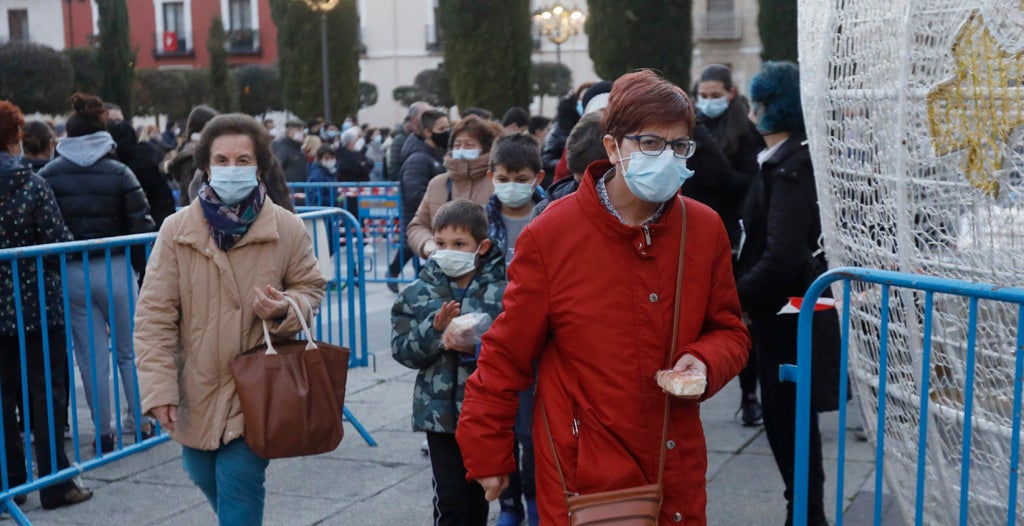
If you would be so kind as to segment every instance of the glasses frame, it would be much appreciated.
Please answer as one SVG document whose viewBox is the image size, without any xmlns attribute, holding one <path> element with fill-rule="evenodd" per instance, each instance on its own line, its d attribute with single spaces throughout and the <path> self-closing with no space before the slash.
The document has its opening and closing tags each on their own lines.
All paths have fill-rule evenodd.
<svg viewBox="0 0 1024 526">
<path fill-rule="evenodd" d="M 658 156 L 664 151 L 666 146 L 671 146 L 674 157 L 681 159 L 688 159 L 695 153 L 696 147 L 696 142 L 688 138 L 678 139 L 674 141 L 670 141 L 660 136 L 653 134 L 636 134 L 634 135 L 625 135 L 622 137 L 636 142 L 639 150 L 642 154 L 650 156 Z M 641 143 L 645 138 L 661 140 L 664 144 L 661 149 L 657 151 L 646 151 L 642 149 Z M 676 149 L 676 148 L 684 145 L 686 149 L 682 155 Z"/>
</svg>

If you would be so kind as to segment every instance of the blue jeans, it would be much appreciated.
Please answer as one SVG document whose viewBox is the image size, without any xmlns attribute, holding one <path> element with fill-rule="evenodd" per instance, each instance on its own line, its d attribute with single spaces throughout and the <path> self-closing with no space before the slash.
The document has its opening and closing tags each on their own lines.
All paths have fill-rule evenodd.
<svg viewBox="0 0 1024 526">
<path fill-rule="evenodd" d="M 216 513 L 220 525 L 238 526 L 261 525 L 263 520 L 266 471 L 269 461 L 256 455 L 242 439 L 237 439 L 212 451 L 195 449 L 183 446 L 182 457 L 184 469 L 191 479 L 202 491 Z"/>
<path fill-rule="evenodd" d="M 111 348 L 113 348 L 119 377 L 123 388 L 120 392 L 127 401 L 129 410 L 137 423 L 148 421 L 138 415 L 137 396 L 137 380 L 134 362 L 130 305 L 137 296 L 136 276 L 130 268 L 125 255 L 112 255 L 111 260 L 111 282 L 108 283 L 105 263 L 102 257 L 92 257 L 89 261 L 89 290 L 85 290 L 85 269 L 82 261 L 69 261 L 67 265 L 67 279 L 65 283 L 68 292 L 75 361 L 79 369 L 86 398 L 92 413 L 94 425 L 98 419 L 97 435 L 110 435 L 113 431 L 111 426 L 113 407 L 111 396 Z M 112 342 L 108 332 L 115 337 Z"/>
</svg>

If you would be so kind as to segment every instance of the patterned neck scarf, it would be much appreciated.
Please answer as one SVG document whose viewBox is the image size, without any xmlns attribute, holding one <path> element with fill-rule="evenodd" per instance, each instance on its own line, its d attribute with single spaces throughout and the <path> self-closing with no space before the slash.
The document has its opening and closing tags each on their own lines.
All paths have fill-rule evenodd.
<svg viewBox="0 0 1024 526">
<path fill-rule="evenodd" d="M 238 203 L 229 206 L 221 202 L 211 187 L 205 183 L 199 188 L 198 195 L 211 237 L 222 251 L 227 251 L 243 238 L 263 207 L 265 201 L 266 191 L 265 185 L 261 183 L 249 196 Z"/>
</svg>

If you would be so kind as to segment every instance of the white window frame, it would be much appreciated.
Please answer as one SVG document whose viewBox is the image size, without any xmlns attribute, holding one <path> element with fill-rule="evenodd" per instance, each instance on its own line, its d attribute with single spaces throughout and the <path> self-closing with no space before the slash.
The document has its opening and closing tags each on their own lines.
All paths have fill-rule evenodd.
<svg viewBox="0 0 1024 526">
<path fill-rule="evenodd" d="M 183 8 L 184 28 L 186 35 L 186 49 L 181 52 L 194 50 L 192 19 L 192 9 L 191 11 L 192 0 L 153 0 L 156 22 L 156 42 L 157 52 L 162 53 L 166 53 L 164 46 L 163 37 L 165 30 L 164 10 L 163 7 L 165 3 L 174 3 L 179 2 L 183 3 Z"/>
</svg>

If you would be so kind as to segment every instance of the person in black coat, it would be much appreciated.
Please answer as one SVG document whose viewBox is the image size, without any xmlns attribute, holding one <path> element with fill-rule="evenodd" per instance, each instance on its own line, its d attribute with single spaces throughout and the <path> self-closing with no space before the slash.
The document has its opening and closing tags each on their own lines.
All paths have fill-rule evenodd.
<svg viewBox="0 0 1024 526">
<path fill-rule="evenodd" d="M 106 110 L 98 97 L 76 93 L 72 98 L 73 112 L 66 125 L 68 136 L 57 145 L 58 156 L 38 173 L 52 187 L 64 220 L 76 241 L 151 232 L 156 229 L 145 195 L 137 178 L 114 154 L 116 144 L 107 129 Z M 71 256 L 67 265 L 67 286 L 75 354 L 94 421 L 98 421 L 97 435 L 104 451 L 112 451 L 116 443 L 112 423 L 112 406 L 109 394 L 110 381 L 108 332 L 113 337 L 117 363 L 130 413 L 128 421 L 140 423 L 144 437 L 153 432 L 152 424 L 138 412 L 131 328 L 131 303 L 136 294 L 136 276 L 129 270 L 125 254 L 112 249 L 109 261 L 109 283 L 106 258 L 101 253 L 91 254 L 88 267 L 78 256 Z M 133 265 L 138 268 L 145 263 L 145 253 L 140 245 L 130 250 Z M 94 398 L 93 385 L 98 393 Z"/>
<path fill-rule="evenodd" d="M 0 264 L 0 383 L 8 482 L 12 488 L 27 482 L 24 443 L 14 414 L 22 400 L 20 374 L 25 369 L 29 394 L 28 406 L 32 428 L 25 431 L 25 439 L 31 434 L 35 445 L 34 465 L 39 477 L 71 467 L 64 449 L 64 424 L 67 419 L 68 376 L 60 263 L 53 258 L 43 258 L 43 294 L 41 298 L 35 259 L 19 261 L 19 289 L 15 290 L 11 263 Z M 70 241 L 71 235 L 63 220 L 52 190 L 28 165 L 20 162 L 20 127 L 25 124 L 20 109 L 7 101 L 0 101 L 0 249 Z M 85 501 L 92 497 L 92 491 L 79 485 L 75 480 L 66 480 L 40 489 L 42 507 L 49 509 Z M 51 395 L 54 434 L 51 441 L 47 391 L 48 387 Z M 16 292 L 20 298 L 21 324 L 17 318 Z M 20 346 L 25 346 L 26 363 L 21 363 Z M 22 504 L 26 500 L 24 494 L 14 497 L 15 503 Z M 51 465 L 51 443 L 54 447 L 55 465 Z M 44 360 L 48 356 L 50 371 L 47 377 Z"/>
<path fill-rule="evenodd" d="M 284 174 L 287 182 L 303 182 L 307 180 L 308 163 L 305 155 L 302 150 L 302 145 L 305 135 L 302 130 L 303 125 L 302 121 L 287 121 L 286 126 L 286 133 L 272 143 L 272 152 Z"/>
<path fill-rule="evenodd" d="M 806 142 L 800 98 L 799 71 L 793 63 L 767 62 L 753 80 L 751 90 L 758 130 L 763 134 L 768 149 L 758 155 L 761 167 L 741 212 L 745 227 L 745 238 L 740 247 L 736 269 L 738 295 L 743 309 L 749 318 L 749 329 L 760 358 L 760 378 L 764 426 L 770 446 L 786 487 L 787 525 L 791 524 L 794 476 L 794 450 L 796 421 L 796 384 L 779 381 L 779 365 L 796 362 L 797 316 L 778 312 L 793 297 L 803 297 L 809 284 L 807 276 L 817 265 L 814 258 L 820 257 L 819 239 L 821 230 L 813 168 Z M 824 509 L 824 473 L 817 413 L 812 411 L 810 421 L 799 424 L 810 426 L 809 454 L 808 525 L 827 525 Z"/>
<path fill-rule="evenodd" d="M 150 212 L 157 230 L 165 219 L 176 211 L 174 198 L 169 181 L 159 170 L 159 165 L 163 157 L 163 150 L 149 141 L 139 142 L 135 131 L 128 120 L 109 124 L 109 132 L 117 145 L 116 150 L 118 159 L 128 167 L 139 181 L 150 207 Z"/>
<path fill-rule="evenodd" d="M 722 218 L 735 254 L 741 235 L 739 212 L 742 202 L 759 170 L 757 155 L 764 147 L 764 141 L 749 117 L 749 106 L 732 81 L 731 71 L 723 65 L 713 64 L 703 69 L 696 88 L 697 125 L 693 131 L 697 145 L 696 153 L 686 162 L 695 175 L 684 183 L 681 193 L 711 206 Z M 738 412 L 745 427 L 761 425 L 762 411 L 757 395 L 757 352 L 750 352 L 746 369 L 740 373 L 741 403 Z"/>
<path fill-rule="evenodd" d="M 405 237 L 408 226 L 414 217 L 425 194 L 429 181 L 444 172 L 444 154 L 450 138 L 449 119 L 443 111 L 432 109 L 423 112 L 420 116 L 420 129 L 425 139 L 413 134 L 408 137 L 403 148 L 404 161 L 402 167 L 400 183 L 402 213 L 400 221 L 400 228 L 402 235 L 401 250 L 397 252 L 388 268 L 388 278 L 395 278 L 399 275 L 407 262 L 415 259 L 415 253 L 408 245 Z M 396 283 L 388 282 L 389 289 L 394 292 L 398 291 Z"/>
</svg>

